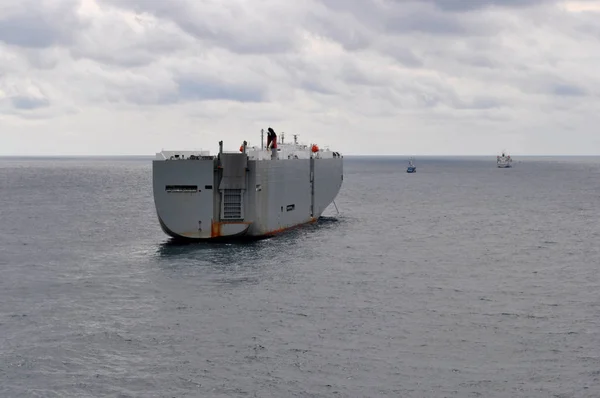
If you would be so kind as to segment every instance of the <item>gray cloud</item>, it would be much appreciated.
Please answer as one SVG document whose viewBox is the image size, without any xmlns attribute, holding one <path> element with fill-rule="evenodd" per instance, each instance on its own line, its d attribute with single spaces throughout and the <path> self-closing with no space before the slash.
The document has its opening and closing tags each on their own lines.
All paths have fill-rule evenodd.
<svg viewBox="0 0 600 398">
<path fill-rule="evenodd" d="M 471 16 L 457 16 L 434 10 L 425 10 L 421 5 L 412 9 L 397 9 L 396 12 L 389 14 L 385 23 L 385 30 L 390 33 L 395 34 L 403 34 L 412 32 L 454 36 L 463 35 L 483 35 L 493 33 L 493 27 L 480 18 L 474 18 Z"/>
<path fill-rule="evenodd" d="M 471 53 L 471 54 L 460 55 L 455 58 L 463 64 L 478 68 L 485 68 L 494 69 L 498 68 L 502 65 L 502 61 L 493 59 L 492 57 L 482 54 L 475 54 Z"/>
<path fill-rule="evenodd" d="M 43 48 L 70 42 L 75 31 L 82 26 L 75 13 L 75 7 L 77 3 L 75 0 L 57 0 L 52 7 L 44 8 L 39 2 L 25 0 L 10 7 L 3 7 L 0 17 L 0 41 L 17 46 L 35 48 Z"/>
<path fill-rule="evenodd" d="M 177 99 L 182 100 L 229 100 L 243 102 L 261 102 L 265 100 L 266 96 L 264 89 L 247 85 L 226 83 L 199 77 L 194 78 L 190 76 L 177 79 L 178 91 Z"/>
<path fill-rule="evenodd" d="M 328 95 L 335 95 L 336 93 L 334 90 L 322 82 L 314 80 L 304 80 L 300 82 L 300 88 L 310 92 L 319 94 Z"/>
<path fill-rule="evenodd" d="M 57 30 L 39 15 L 30 15 L 24 14 L 11 17 L 0 21 L 0 39 L 8 44 L 25 47 L 48 47 L 58 42 L 62 38 L 61 32 Z"/>
<path fill-rule="evenodd" d="M 241 54 L 270 54 L 284 52 L 294 48 L 298 40 L 295 27 L 299 21 L 295 16 L 291 16 L 286 11 L 292 4 L 273 1 L 265 4 L 250 4 L 230 2 L 226 3 L 197 0 L 193 2 L 173 2 L 138 0 L 101 0 L 103 3 L 138 13 L 147 13 L 173 22 L 185 32 L 196 38 L 218 47 L 222 47 Z M 277 9 L 282 10 L 281 14 L 277 16 Z M 266 14 L 276 18 L 265 18 Z"/>
<path fill-rule="evenodd" d="M 309 24 L 310 30 L 313 34 L 327 38 L 341 44 L 347 51 L 354 51 L 366 49 L 371 45 L 374 39 L 371 31 L 356 21 L 356 19 L 348 14 L 339 15 L 337 19 L 332 21 L 327 15 L 318 16 L 314 15 L 309 19 Z"/>
<path fill-rule="evenodd" d="M 431 3 L 441 10 L 450 11 L 456 11 L 460 12 L 477 10 L 491 7 L 514 8 L 521 8 L 537 6 L 548 4 L 554 4 L 559 2 L 556 0 L 475 0 L 418 0 L 421 1 Z"/>
<path fill-rule="evenodd" d="M 377 151 L 361 139 L 365 126 L 376 129 L 396 148 L 411 144 L 400 131 L 426 131 L 433 139 L 420 143 L 422 149 L 441 141 L 445 130 L 457 131 L 467 135 L 471 127 L 501 142 L 499 120 L 515 132 L 514 142 L 537 142 L 525 137 L 537 122 L 547 132 L 556 131 L 568 115 L 573 134 L 584 131 L 597 112 L 600 87 L 596 54 L 600 52 L 597 14 L 568 12 L 554 0 L 414 0 L 308 0 L 301 2 L 282 2 L 278 0 L 224 2 L 204 0 L 82 0 L 30 1 L 5 0 L 0 8 L 0 108 L 14 119 L 36 119 L 68 114 L 74 131 L 106 131 L 106 116 L 118 113 L 128 128 L 121 134 L 135 136 L 137 130 L 191 128 L 200 125 L 229 132 L 235 139 L 252 124 L 271 119 L 304 131 L 318 131 L 325 126 L 329 135 L 356 151 Z M 479 137 L 471 149 L 481 150 Z M 161 141 L 140 143 L 161 147 Z M 169 133 L 170 137 L 184 139 L 179 133 Z M 186 125 L 189 116 L 194 118 L 193 125 Z"/>
<path fill-rule="evenodd" d="M 553 93 L 560 96 L 586 96 L 587 94 L 585 89 L 574 84 L 561 84 L 559 83 L 554 86 L 552 90 Z"/>
<path fill-rule="evenodd" d="M 39 98 L 20 96 L 11 98 L 11 101 L 15 108 L 24 110 L 35 109 L 49 106 L 49 101 L 45 98 Z"/>
<path fill-rule="evenodd" d="M 501 107 L 504 105 L 502 101 L 497 98 L 484 96 L 477 96 L 472 98 L 465 102 L 461 100 L 457 105 L 456 103 L 456 108 L 461 109 L 492 109 Z"/>
<path fill-rule="evenodd" d="M 420 56 L 416 55 L 412 49 L 406 45 L 392 41 L 380 47 L 385 54 L 391 57 L 397 61 L 401 64 L 406 67 L 413 68 L 420 68 L 424 66 L 423 60 Z"/>
</svg>

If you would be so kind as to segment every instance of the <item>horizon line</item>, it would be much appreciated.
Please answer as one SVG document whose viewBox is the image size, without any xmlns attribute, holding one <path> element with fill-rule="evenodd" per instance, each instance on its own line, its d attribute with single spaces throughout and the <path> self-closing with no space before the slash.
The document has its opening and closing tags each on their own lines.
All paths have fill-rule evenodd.
<svg viewBox="0 0 600 398">
<path fill-rule="evenodd" d="M 157 155 L 143 154 L 59 154 L 0 154 L 0 158 L 129 158 L 137 157 L 146 158 L 153 158 Z M 500 156 L 496 154 L 354 154 L 346 154 L 342 153 L 343 156 L 354 157 L 440 157 L 479 157 Z M 600 157 L 600 154 L 515 154 L 510 154 L 511 157 L 592 157 Z"/>
</svg>

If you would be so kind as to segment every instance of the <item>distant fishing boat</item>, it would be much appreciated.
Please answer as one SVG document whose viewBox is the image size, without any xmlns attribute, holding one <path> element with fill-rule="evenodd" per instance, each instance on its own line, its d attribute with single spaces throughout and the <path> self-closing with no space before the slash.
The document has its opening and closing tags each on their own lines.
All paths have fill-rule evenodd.
<svg viewBox="0 0 600 398">
<path fill-rule="evenodd" d="M 412 159 L 409 159 L 409 164 L 407 168 L 407 173 L 415 173 L 416 171 L 416 166 L 414 164 L 414 159 L 410 158 Z"/>
<path fill-rule="evenodd" d="M 508 168 L 512 167 L 512 159 L 510 155 L 506 155 L 504 151 L 503 151 L 501 156 L 497 156 L 497 167 L 500 168 Z"/>
</svg>

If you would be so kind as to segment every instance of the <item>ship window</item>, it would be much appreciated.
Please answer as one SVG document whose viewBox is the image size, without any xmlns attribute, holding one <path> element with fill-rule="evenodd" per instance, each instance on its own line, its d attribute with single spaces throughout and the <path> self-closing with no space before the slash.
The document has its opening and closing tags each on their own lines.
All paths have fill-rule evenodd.
<svg viewBox="0 0 600 398">
<path fill-rule="evenodd" d="M 198 188 L 197 185 L 167 185 L 165 188 L 166 192 L 173 193 L 180 193 L 182 192 L 187 193 L 198 192 Z"/>
<path fill-rule="evenodd" d="M 213 188 L 212 185 L 205 185 L 205 189 L 209 190 Z"/>
<path fill-rule="evenodd" d="M 291 211 L 295 209 L 295 204 L 289 204 L 291 205 L 287 205 L 286 210 L 287 211 Z"/>
</svg>

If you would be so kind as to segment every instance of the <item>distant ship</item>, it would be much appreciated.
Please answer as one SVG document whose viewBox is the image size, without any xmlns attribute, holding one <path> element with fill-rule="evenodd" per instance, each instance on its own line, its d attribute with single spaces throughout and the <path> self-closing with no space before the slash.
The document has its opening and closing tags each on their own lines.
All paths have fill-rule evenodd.
<svg viewBox="0 0 600 398">
<path fill-rule="evenodd" d="M 280 144 L 265 149 L 262 133 L 260 147 L 249 147 L 244 140 L 239 152 L 223 152 L 223 141 L 219 141 L 219 152 L 215 157 L 207 151 L 160 151 L 152 162 L 153 176 L 153 193 L 158 220 L 163 231 L 170 237 L 197 240 L 211 240 L 241 237 L 268 237 L 292 227 L 316 221 L 339 193 L 343 179 L 343 156 L 338 152 L 320 149 L 317 145 L 299 145 L 295 134 L 293 143 L 284 143 L 284 136 L 282 132 Z"/>
<path fill-rule="evenodd" d="M 512 159 L 510 155 L 506 155 L 503 151 L 501 156 L 497 156 L 497 167 L 500 168 L 510 168 L 512 165 Z"/>
<path fill-rule="evenodd" d="M 407 173 L 415 173 L 416 171 L 416 166 L 414 164 L 414 159 L 410 158 L 412 159 L 409 159 L 409 164 L 407 168 Z"/>
</svg>

